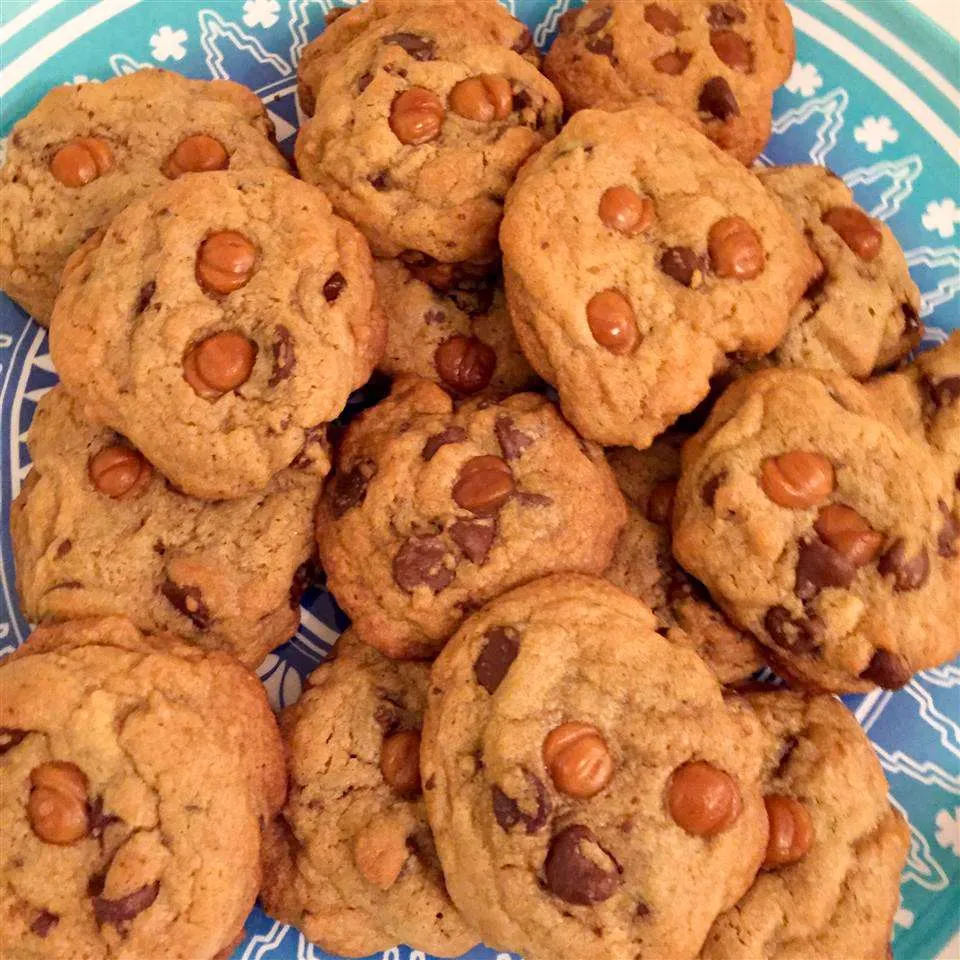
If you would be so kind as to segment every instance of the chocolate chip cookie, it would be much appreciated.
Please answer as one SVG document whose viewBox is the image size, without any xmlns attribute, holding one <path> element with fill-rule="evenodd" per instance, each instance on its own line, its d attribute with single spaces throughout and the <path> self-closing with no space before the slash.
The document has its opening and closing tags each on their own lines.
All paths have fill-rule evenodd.
<svg viewBox="0 0 960 960">
<path fill-rule="evenodd" d="M 787 335 L 770 358 L 775 364 L 837 370 L 861 379 L 900 360 L 919 343 L 924 328 L 919 318 L 920 296 L 901 249 L 889 227 L 872 218 L 854 203 L 851 191 L 837 176 L 819 166 L 792 166 L 758 171 L 761 182 L 781 201 L 806 236 L 823 267 L 793 311 Z"/>
<path fill-rule="evenodd" d="M 795 53 L 793 27 L 785 0 L 727 0 L 713 3 L 702 0 L 589 0 L 583 8 L 566 12 L 560 20 L 560 31 L 544 62 L 544 71 L 560 91 L 569 112 L 592 107 L 619 109 L 648 98 L 668 108 L 671 113 L 744 163 L 753 162 L 770 136 L 773 91 L 789 76 Z"/>
<path fill-rule="evenodd" d="M 313 520 L 321 480 L 307 471 L 288 469 L 278 473 L 263 492 L 233 501 L 209 502 L 187 497 L 169 485 L 134 447 L 112 431 L 85 423 L 74 401 L 58 386 L 39 402 L 28 439 L 34 466 L 11 510 L 11 531 L 22 610 L 30 622 L 57 621 L 94 616 L 125 615 L 147 633 L 169 632 L 205 648 L 230 651 L 248 666 L 256 666 L 266 653 L 289 638 L 299 625 L 299 598 L 314 549 Z"/>
<path fill-rule="evenodd" d="M 330 197 L 337 211 L 364 231 L 376 255 L 391 258 L 413 250 L 443 262 L 486 261 L 495 257 L 504 198 L 520 165 L 558 131 L 562 109 L 559 94 L 531 63 L 501 45 L 476 43 L 440 28 L 412 33 L 404 29 L 404 18 L 386 17 L 369 28 L 337 57 L 315 94 L 325 107 L 302 125 L 296 144 L 297 167 L 304 179 L 321 187 Z"/>
<path fill-rule="evenodd" d="M 685 445 L 673 516 L 673 550 L 680 563 L 703 582 L 731 619 L 766 645 L 775 664 L 788 678 L 811 687 L 840 692 L 902 687 L 914 672 L 950 660 L 960 649 L 955 617 L 960 601 L 960 561 L 957 557 L 958 525 L 951 482 L 926 443 L 910 435 L 875 397 L 849 377 L 798 370 L 767 370 L 738 381 L 719 399 L 704 428 Z"/>
<path fill-rule="evenodd" d="M 628 518 L 605 576 L 614 584 L 648 605 L 657 616 L 660 631 L 670 640 L 696 650 L 723 684 L 732 684 L 745 679 L 765 665 L 761 646 L 746 632 L 734 627 L 712 602 L 705 588 L 678 565 L 672 555 L 670 527 L 675 489 L 680 470 L 680 449 L 685 438 L 682 434 L 668 434 L 660 438 L 648 449 L 614 448 L 607 451 L 608 461 L 627 500 Z"/>
<path fill-rule="evenodd" d="M 826 960 L 842 957 L 881 960 L 888 958 L 893 918 L 899 899 L 900 874 L 910 846 L 909 828 L 887 798 L 887 783 L 870 742 L 847 709 L 831 697 L 779 692 L 751 694 L 748 699 L 763 727 L 764 792 L 770 832 L 764 864 L 752 887 L 733 909 L 717 918 L 700 955 L 704 960 L 738 960 L 760 957 L 776 960 L 799 957 Z"/>
<path fill-rule="evenodd" d="M 506 306 L 501 279 L 487 270 L 473 272 L 464 266 L 432 262 L 405 264 L 398 260 L 376 261 L 374 273 L 387 322 L 387 346 L 379 369 L 391 376 L 413 375 L 433 380 L 462 398 L 480 394 L 504 395 L 535 387 L 539 380 L 519 348 Z"/>
<path fill-rule="evenodd" d="M 77 957 L 152 957 L 162 944 L 163 956 L 210 960 L 235 944 L 260 887 L 261 827 L 282 806 L 285 790 L 282 744 L 261 683 L 232 657 L 179 643 L 173 636 L 143 636 L 125 619 L 108 617 L 40 627 L 21 649 L 0 663 L 0 925 L 5 949 L 19 960 L 72 960 Z"/>
<path fill-rule="evenodd" d="M 151 69 L 97 83 L 56 86 L 28 116 L 15 125 L 8 141 L 6 161 L 0 171 L 0 288 L 25 308 L 39 323 L 48 324 L 65 259 L 93 232 L 104 226 L 127 204 L 185 173 L 270 167 L 286 169 L 287 164 L 272 142 L 272 125 L 259 99 L 248 88 L 226 80 L 203 81 L 188 79 L 167 71 Z"/>
<path fill-rule="evenodd" d="M 350 617 L 360 638 L 394 657 L 434 656 L 467 614 L 506 589 L 551 572 L 567 570 L 600 574 L 609 562 L 627 511 L 601 449 L 578 438 L 546 398 L 532 394 L 519 394 L 498 402 L 480 398 L 455 405 L 449 394 L 428 380 L 400 379 L 388 399 L 363 414 L 349 426 L 339 453 L 336 473 L 328 481 L 318 510 L 317 541 L 329 589 Z"/>
<path fill-rule="evenodd" d="M 575 114 L 562 133 L 525 166 L 509 196 L 501 234 L 508 305 L 521 346 L 537 373 L 557 387 L 564 413 L 583 435 L 602 443 L 643 447 L 708 394 L 710 377 L 729 363 L 728 354 L 759 356 L 774 348 L 785 333 L 791 310 L 820 267 L 796 225 L 755 176 L 662 108 L 647 102 L 616 114 L 590 110 Z"/>
<path fill-rule="evenodd" d="M 298 64 L 298 98 L 302 111 L 309 117 L 315 113 L 316 91 L 345 48 L 386 17 L 396 19 L 396 43 L 404 43 L 425 60 L 430 46 L 422 39 L 424 31 L 448 36 L 467 37 L 478 43 L 495 44 L 514 50 L 536 65 L 540 59 L 528 28 L 513 16 L 496 0 L 446 0 L 441 5 L 434 0 L 368 0 L 352 8 L 334 7 L 327 15 L 324 31 L 303 49 Z"/>
<path fill-rule="evenodd" d="M 318 668 L 309 678 L 305 695 L 282 715 L 281 724 L 287 748 L 291 790 L 280 821 L 267 845 L 263 902 L 269 914 L 297 926 L 322 949 L 361 957 L 403 942 L 435 956 L 459 956 L 477 942 L 448 897 L 427 819 L 420 778 L 419 746 L 429 678 L 428 665 L 389 660 L 348 633 L 338 641 L 336 659 Z M 337 909 L 330 887 L 343 906 Z"/>
<path fill-rule="evenodd" d="M 72 257 L 65 272 L 51 327 L 51 355 L 66 388 L 80 400 L 86 417 L 119 431 L 180 489 L 193 496 L 210 499 L 237 498 L 265 488 L 274 474 L 292 463 L 321 477 L 329 469 L 324 426 L 340 413 L 351 391 L 366 381 L 384 349 L 385 325 L 377 303 L 369 247 L 356 229 L 333 213 L 323 193 L 282 173 L 265 170 L 183 178 L 130 205 Z"/>
<path fill-rule="evenodd" d="M 767 825 L 760 788 L 760 728 L 751 711 L 735 700 L 726 703 L 715 678 L 694 652 L 676 647 L 655 632 L 656 620 L 649 608 L 605 582 L 578 575 L 556 575 L 526 585 L 496 599 L 464 623 L 433 666 L 421 755 L 426 806 L 452 898 L 490 946 L 516 950 L 531 960 L 694 957 L 717 914 L 733 904 L 750 885 L 767 845 Z"/>
</svg>

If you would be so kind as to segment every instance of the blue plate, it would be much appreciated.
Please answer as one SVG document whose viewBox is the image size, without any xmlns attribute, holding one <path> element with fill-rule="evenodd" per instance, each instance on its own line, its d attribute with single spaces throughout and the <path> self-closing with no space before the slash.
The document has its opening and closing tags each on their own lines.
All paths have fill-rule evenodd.
<svg viewBox="0 0 960 960">
<path fill-rule="evenodd" d="M 927 347 L 960 325 L 960 165 L 958 45 L 909 3 L 824 0 L 791 7 L 797 32 L 797 63 L 775 100 L 773 136 L 761 161 L 773 164 L 805 162 L 827 164 L 853 188 L 861 206 L 890 224 L 902 245 L 922 295 Z M 299 117 L 295 97 L 296 61 L 305 44 L 320 32 L 331 0 L 178 0 L 4 0 L 0 9 L 1 136 L 55 84 L 105 79 L 146 66 L 163 66 L 191 76 L 232 78 L 256 90 L 269 107 L 282 145 L 291 149 Z M 894 803 L 909 819 L 912 841 L 895 922 L 896 960 L 959 956 L 960 868 L 960 662 L 923 673 L 899 693 L 880 692 L 847 699 L 875 745 L 890 782 Z M 4 519 L 0 527 L 0 655 L 17 647 L 29 634 L 16 600 L 7 514 L 30 464 L 24 439 L 37 401 L 55 381 L 44 332 L 0 294 L 0 502 Z M 302 625 L 295 638 L 267 657 L 259 671 L 275 706 L 296 700 L 305 675 L 322 659 L 347 621 L 326 593 L 312 590 L 304 599 Z M 322 960 L 329 957 L 298 933 L 255 910 L 247 921 L 247 937 L 234 956 L 246 960 Z M 570 0 L 508 0 L 506 5 L 532 28 L 538 46 L 547 47 Z M 421 952 L 401 946 L 384 952 L 380 960 L 428 960 Z M 478 947 L 468 957 L 510 960 L 509 956 Z"/>
</svg>

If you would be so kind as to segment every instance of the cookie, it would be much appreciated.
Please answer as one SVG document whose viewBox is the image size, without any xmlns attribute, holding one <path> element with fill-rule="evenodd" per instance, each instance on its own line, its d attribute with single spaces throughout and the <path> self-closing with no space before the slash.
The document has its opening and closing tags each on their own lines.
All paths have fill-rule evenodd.
<svg viewBox="0 0 960 960">
<path fill-rule="evenodd" d="M 211 502 L 187 497 L 166 483 L 137 450 L 112 431 L 84 422 L 75 402 L 58 385 L 40 401 L 28 436 L 33 468 L 11 510 L 11 532 L 22 611 L 32 623 L 124 614 L 146 633 L 172 633 L 205 649 L 225 649 L 249 666 L 256 666 L 267 652 L 286 641 L 297 629 L 307 564 L 314 552 L 313 521 L 321 480 L 307 471 L 288 469 L 276 474 L 264 492 L 238 500 Z"/>
<path fill-rule="evenodd" d="M 430 672 L 427 664 L 390 661 L 348 633 L 338 640 L 336 659 L 319 667 L 310 677 L 303 697 L 282 714 L 281 724 L 287 749 L 290 789 L 279 827 L 266 849 L 266 882 L 261 896 L 268 913 L 301 929 L 312 942 L 327 950 L 351 956 L 366 956 L 402 942 L 435 956 L 459 956 L 477 942 L 448 897 L 427 819 L 420 778 L 419 742 Z"/>
<path fill-rule="evenodd" d="M 918 345 L 924 328 L 919 318 L 920 296 L 897 240 L 887 225 L 868 216 L 853 200 L 852 192 L 839 178 L 821 166 L 791 166 L 757 171 L 761 181 L 783 204 L 805 234 L 823 269 L 794 309 L 787 334 L 770 359 L 777 365 L 834 370 L 862 379 L 878 369 L 889 367 Z"/>
<path fill-rule="evenodd" d="M 273 142 L 273 127 L 261 102 L 250 90 L 229 80 L 199 81 L 161 70 L 147 69 L 103 82 L 56 86 L 11 132 L 0 176 L 0 288 L 45 326 L 49 321 L 61 273 L 68 257 L 93 231 L 105 226 L 124 206 L 185 173 L 225 169 L 238 171 L 261 167 L 288 168 Z"/>
<path fill-rule="evenodd" d="M 385 325 L 377 304 L 370 252 L 361 234 L 334 214 L 323 193 L 284 174 L 264 170 L 183 178 L 130 205 L 74 255 L 66 269 L 51 326 L 51 356 L 65 386 L 80 402 L 86 417 L 121 432 L 176 486 L 192 496 L 210 499 L 237 498 L 265 489 L 273 475 L 293 462 L 322 477 L 329 469 L 324 426 L 341 412 L 351 391 L 366 382 L 384 347 Z"/>
<path fill-rule="evenodd" d="M 544 396 L 520 393 L 497 403 L 485 398 L 456 405 L 448 394 L 428 380 L 398 380 L 389 398 L 356 419 L 348 429 L 339 452 L 337 469 L 326 485 L 318 511 L 316 540 L 330 591 L 350 617 L 360 638 L 394 657 L 434 656 L 468 613 L 505 590 L 548 573 L 567 570 L 599 574 L 608 564 L 625 518 L 625 505 L 600 448 L 581 441 Z"/>
<path fill-rule="evenodd" d="M 387 17 L 370 26 L 337 57 L 315 94 L 324 107 L 302 125 L 296 143 L 296 160 L 301 177 L 325 190 L 337 211 L 363 230 L 376 256 L 393 258 L 412 250 L 442 262 L 485 261 L 495 258 L 504 198 L 521 164 L 558 132 L 562 109 L 559 94 L 532 64 L 502 45 L 474 43 L 438 22 L 435 29 L 408 32 L 403 18 Z"/>
<path fill-rule="evenodd" d="M 753 713 L 735 701 L 725 702 L 716 679 L 694 652 L 676 647 L 655 632 L 656 620 L 649 608 L 605 582 L 577 575 L 555 575 L 519 588 L 496 599 L 462 625 L 433 666 L 421 754 L 427 808 L 451 897 L 489 946 L 521 952 L 528 960 L 694 957 L 716 916 L 736 901 L 752 882 L 768 840 L 760 786 L 760 729 Z"/>
<path fill-rule="evenodd" d="M 507 301 L 521 347 L 536 371 L 557 388 L 564 413 L 584 436 L 605 444 L 643 447 L 708 394 L 710 377 L 729 363 L 728 355 L 759 356 L 774 348 L 786 331 L 790 312 L 820 266 L 793 221 L 755 176 L 660 107 L 647 103 L 614 114 L 587 109 L 573 116 L 562 133 L 525 166 L 509 196 L 501 232 Z"/>
<path fill-rule="evenodd" d="M 628 518 L 605 576 L 613 584 L 645 603 L 657 616 L 660 631 L 670 640 L 695 650 L 724 684 L 733 684 L 746 679 L 765 665 L 761 646 L 747 633 L 734 627 L 712 602 L 705 588 L 682 569 L 672 556 L 670 525 L 673 499 L 680 468 L 680 450 L 685 436 L 676 434 L 663 436 L 643 452 L 630 448 L 614 448 L 607 451 L 608 460 L 628 505 Z"/>
<path fill-rule="evenodd" d="M 909 827 L 887 799 L 887 782 L 870 742 L 848 710 L 832 697 L 780 692 L 751 694 L 748 698 L 762 724 L 765 802 L 770 819 L 770 839 L 763 869 L 737 906 L 717 919 L 700 955 L 703 960 L 780 960 L 802 957 L 812 960 L 834 960 L 839 957 L 885 960 L 889 955 L 893 918 L 899 902 L 900 873 L 910 846 Z"/>
<path fill-rule="evenodd" d="M 960 566 L 956 547 L 960 525 L 951 509 L 953 493 L 950 481 L 925 443 L 911 436 L 872 394 L 845 376 L 798 370 L 767 370 L 738 381 L 719 399 L 704 428 L 685 445 L 673 516 L 673 550 L 680 563 L 703 582 L 730 618 L 767 646 L 774 665 L 794 682 L 828 691 L 853 692 L 903 686 L 914 672 L 947 661 L 960 652 L 955 613 L 960 603 Z"/>
<path fill-rule="evenodd" d="M 379 369 L 392 377 L 408 375 L 431 379 L 461 398 L 480 394 L 506 395 L 535 387 L 540 381 L 521 352 L 508 314 L 500 278 L 487 272 L 475 273 L 452 265 L 433 263 L 407 265 L 398 260 L 376 261 L 374 273 L 387 323 L 387 345 Z"/>
<path fill-rule="evenodd" d="M 151 957 L 162 943 L 164 956 L 211 960 L 235 944 L 257 895 L 261 877 L 261 826 L 282 806 L 285 790 L 282 744 L 263 689 L 257 678 L 226 653 L 203 651 L 165 635 L 144 636 L 123 618 L 104 618 L 39 627 L 25 645 L 0 664 L 0 927 L 9 956 L 18 960 L 71 960 L 78 957 Z"/>
<path fill-rule="evenodd" d="M 560 91 L 570 113 L 592 107 L 617 110 L 648 99 L 658 103 L 746 165 L 753 162 L 770 136 L 773 91 L 789 77 L 796 50 L 791 19 L 785 0 L 738 0 L 719 3 L 700 0 L 660 0 L 654 3 L 635 0 L 589 0 L 582 9 L 567 11 L 560 20 L 560 31 L 544 61 L 544 71 Z"/>
<path fill-rule="evenodd" d="M 519 53 L 535 65 L 539 64 L 539 56 L 527 27 L 513 16 L 496 0 L 446 0 L 441 5 L 434 0 L 368 0 L 352 8 L 335 7 L 328 12 L 324 31 L 305 47 L 298 62 L 298 99 L 304 115 L 313 116 L 316 106 L 316 91 L 346 47 L 386 17 L 398 18 L 397 31 L 406 42 L 423 55 L 430 49 L 407 39 L 412 31 L 415 37 L 423 30 L 433 31 L 440 30 L 448 36 L 467 37 L 474 42 L 500 45 Z"/>
</svg>

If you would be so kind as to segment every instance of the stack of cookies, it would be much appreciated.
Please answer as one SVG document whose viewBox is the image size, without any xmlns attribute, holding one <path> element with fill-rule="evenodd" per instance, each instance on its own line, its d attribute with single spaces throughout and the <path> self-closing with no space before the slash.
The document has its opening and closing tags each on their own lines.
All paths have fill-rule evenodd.
<svg viewBox="0 0 960 960">
<path fill-rule="evenodd" d="M 824 168 L 748 169 L 769 137 L 772 95 L 793 64 L 793 29 L 783 0 L 593 0 L 566 14 L 543 64 L 526 28 L 493 0 L 373 0 L 333 16 L 299 63 L 300 127 L 292 176 L 257 97 L 240 85 L 152 71 L 52 92 L 14 130 L 0 180 L 0 286 L 46 325 L 60 382 L 39 404 L 29 438 L 33 467 L 10 513 L 22 611 L 40 627 L 0 668 L 0 926 L 14 958 L 163 956 L 203 960 L 229 956 L 254 900 L 331 953 L 360 958 L 403 941 L 434 956 L 459 956 L 479 941 L 538 960 L 731 960 L 803 957 L 885 959 L 909 837 L 868 739 L 835 694 L 896 687 L 960 652 L 960 336 L 910 362 L 921 333 L 919 296 L 895 238 Z M 300 597 L 318 562 L 352 626 L 276 723 L 251 668 L 297 629 Z M 388 395 L 340 428 L 348 397 L 378 372 L 393 382 Z M 768 666 L 786 683 L 750 680 Z"/>
</svg>

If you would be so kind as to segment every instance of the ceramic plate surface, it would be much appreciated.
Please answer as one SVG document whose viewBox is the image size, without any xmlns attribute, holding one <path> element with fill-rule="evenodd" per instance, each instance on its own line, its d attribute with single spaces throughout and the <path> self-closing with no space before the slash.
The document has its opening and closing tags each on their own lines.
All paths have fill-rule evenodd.
<svg viewBox="0 0 960 960">
<path fill-rule="evenodd" d="M 819 0 L 791 5 L 797 36 L 797 60 L 787 84 L 776 94 L 772 137 L 761 163 L 824 163 L 843 177 L 865 209 L 892 225 L 922 293 L 927 348 L 960 325 L 960 65 L 959 45 L 905 0 Z M 256 90 L 268 106 L 284 150 L 291 151 L 299 118 L 294 96 L 297 58 L 306 43 L 320 32 L 332 0 L 2 0 L 0 7 L 0 137 L 54 85 L 102 80 L 147 66 L 162 66 L 194 77 L 235 79 Z M 896 960 L 960 956 L 957 933 L 960 906 L 960 661 L 917 676 L 904 690 L 846 698 L 874 744 L 890 783 L 893 801 L 909 820 L 912 840 L 895 921 Z M 8 523 L 9 506 L 30 467 L 25 437 L 38 399 L 56 382 L 43 331 L 0 293 L 0 589 L 0 657 L 20 645 L 30 632 L 17 607 Z M 304 678 L 324 657 L 347 621 L 328 594 L 315 588 L 304 597 L 301 628 L 292 640 L 268 656 L 258 671 L 276 707 L 298 698 Z M 326 960 L 330 957 L 294 929 L 270 920 L 258 909 L 251 914 L 234 960 Z M 537 45 L 546 49 L 570 0 L 507 0 L 506 5 L 532 28 Z M 400 946 L 377 955 L 377 960 L 430 960 L 421 952 Z M 473 960 L 512 960 L 509 955 L 478 947 L 466 955 Z"/>
</svg>

